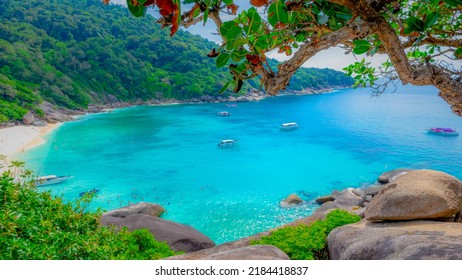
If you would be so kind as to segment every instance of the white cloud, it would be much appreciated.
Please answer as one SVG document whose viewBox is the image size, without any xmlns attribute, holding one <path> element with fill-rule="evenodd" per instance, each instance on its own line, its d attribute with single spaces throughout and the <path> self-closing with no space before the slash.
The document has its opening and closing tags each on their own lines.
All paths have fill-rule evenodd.
<svg viewBox="0 0 462 280">
<path fill-rule="evenodd" d="M 111 2 L 109 3 L 120 5 L 127 6 L 127 4 L 126 0 L 111 0 Z"/>
<path fill-rule="evenodd" d="M 205 38 L 218 44 L 222 44 L 222 37 L 218 35 L 218 31 L 217 27 L 213 22 L 212 20 L 209 20 L 204 27 L 203 23 L 198 23 L 183 30 L 186 30 L 193 34 L 200 35 L 200 36 Z"/>
</svg>

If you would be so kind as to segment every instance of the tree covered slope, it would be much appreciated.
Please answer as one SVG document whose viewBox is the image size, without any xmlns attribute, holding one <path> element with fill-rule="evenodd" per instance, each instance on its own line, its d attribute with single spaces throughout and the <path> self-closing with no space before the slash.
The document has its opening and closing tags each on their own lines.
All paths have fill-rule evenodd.
<svg viewBox="0 0 462 280">
<path fill-rule="evenodd" d="M 165 98 L 186 99 L 203 95 L 218 95 L 221 88 L 231 77 L 225 70 L 216 68 L 214 60 L 206 55 L 216 44 L 191 33 L 180 31 L 171 38 L 168 30 L 162 30 L 153 17 L 138 19 L 130 16 L 126 8 L 114 5 L 105 6 L 98 0 L 31 0 L 27 1 L 0 1 L 0 123 L 10 120 L 20 120 L 24 114 L 30 111 L 39 116 L 43 114 L 37 105 L 45 100 L 62 108 L 81 109 L 93 103 L 108 103 L 116 101 L 132 101 Z M 305 69 L 300 70 L 294 78 L 290 89 L 299 90 L 306 88 L 316 89 L 331 86 L 350 86 L 353 81 L 342 73 L 328 69 Z M 246 88 L 259 87 L 257 82 L 252 81 Z"/>
</svg>

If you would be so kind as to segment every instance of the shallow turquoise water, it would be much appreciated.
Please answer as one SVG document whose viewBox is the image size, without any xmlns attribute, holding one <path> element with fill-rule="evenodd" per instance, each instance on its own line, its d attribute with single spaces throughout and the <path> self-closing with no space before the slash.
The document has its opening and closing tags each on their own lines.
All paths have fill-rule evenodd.
<svg viewBox="0 0 462 280">
<path fill-rule="evenodd" d="M 357 187 L 373 182 L 381 172 L 400 167 L 438 169 L 462 179 L 462 137 L 444 137 L 426 134 L 426 128 L 445 125 L 462 131 L 462 119 L 452 114 L 448 106 L 437 95 L 437 91 L 430 87 L 404 87 L 394 94 L 385 94 L 378 98 L 371 98 L 368 90 L 343 90 L 323 95 L 275 97 L 252 103 L 241 103 L 235 108 L 228 108 L 223 104 L 177 105 L 169 106 L 146 106 L 123 109 L 108 113 L 85 116 L 77 121 L 67 123 L 50 135 L 48 143 L 21 156 L 39 174 L 74 175 L 73 179 L 65 183 L 44 188 L 71 200 L 77 198 L 80 192 L 95 188 L 102 189 L 90 206 L 111 209 L 141 201 L 159 203 L 167 209 L 164 218 L 193 226 L 219 243 L 250 235 L 310 214 L 317 206 L 312 200 L 318 196 L 351 186 Z M 308 202 L 301 207 L 285 209 L 278 206 L 279 201 L 292 193 L 297 193 Z M 237 147 L 223 149 L 217 147 L 218 141 L 229 138 L 240 139 Z M 300 126 L 298 130 L 284 132 L 279 130 L 280 123 L 296 121 Z M 216 111 L 231 110 L 232 117 L 219 117 Z"/>
</svg>

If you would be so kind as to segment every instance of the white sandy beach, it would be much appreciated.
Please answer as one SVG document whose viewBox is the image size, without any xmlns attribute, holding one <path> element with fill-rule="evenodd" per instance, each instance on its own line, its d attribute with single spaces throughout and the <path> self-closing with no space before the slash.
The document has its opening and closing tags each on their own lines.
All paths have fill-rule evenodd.
<svg viewBox="0 0 462 280">
<path fill-rule="evenodd" d="M 6 156 L 8 161 L 10 161 L 15 158 L 15 154 L 16 155 L 27 150 L 40 145 L 46 142 L 43 137 L 61 125 L 61 123 L 54 124 L 48 124 L 42 127 L 28 126 L 17 126 L 6 128 L 0 129 L 0 155 Z"/>
</svg>

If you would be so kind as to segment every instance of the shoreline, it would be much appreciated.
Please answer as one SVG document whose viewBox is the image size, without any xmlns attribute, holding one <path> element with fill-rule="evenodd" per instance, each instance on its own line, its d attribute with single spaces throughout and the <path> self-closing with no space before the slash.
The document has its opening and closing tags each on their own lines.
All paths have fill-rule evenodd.
<svg viewBox="0 0 462 280">
<path fill-rule="evenodd" d="M 257 102 L 269 98 L 287 96 L 294 96 L 317 95 L 333 93 L 339 90 L 346 89 L 351 89 L 351 87 L 328 87 L 330 88 L 311 89 L 307 89 L 303 91 L 283 91 L 276 95 L 269 95 L 261 91 L 251 91 L 244 95 L 222 97 L 224 96 L 213 96 L 205 95 L 200 97 L 196 97 L 188 99 L 174 99 L 176 98 L 162 100 L 156 99 L 146 101 L 130 102 L 118 102 L 110 104 L 91 104 L 88 109 L 83 112 L 81 111 L 73 112 L 73 114 L 66 113 L 72 117 L 89 114 L 100 113 L 107 113 L 117 109 L 119 109 L 137 106 L 159 106 L 182 105 L 207 104 L 220 103 L 236 103 Z"/>
<path fill-rule="evenodd" d="M 10 161 L 15 159 L 19 153 L 25 152 L 31 149 L 46 143 L 44 137 L 62 125 L 62 122 L 56 123 L 48 123 L 44 126 L 40 127 L 34 126 L 18 125 L 10 127 L 4 128 L 0 128 L 0 155 L 6 156 L 6 160 Z M 0 169 L 2 173 L 6 168 L 4 167 Z"/>
<path fill-rule="evenodd" d="M 17 124 L 7 127 L 0 126 L 0 155 L 6 156 L 8 161 L 14 160 L 19 153 L 23 153 L 31 149 L 46 143 L 44 137 L 59 127 L 65 122 L 76 120 L 81 116 L 102 113 L 111 113 L 113 110 L 137 106 L 163 106 L 187 104 L 222 103 L 240 103 L 260 101 L 267 98 L 291 95 L 310 95 L 331 93 L 344 87 L 333 87 L 315 90 L 284 92 L 275 96 L 271 96 L 259 91 L 252 91 L 245 95 L 238 96 L 220 97 L 205 96 L 183 100 L 174 99 L 162 100 L 153 100 L 142 102 L 118 102 L 110 104 L 98 104 L 90 105 L 89 108 L 83 111 L 72 111 L 64 109 L 52 109 L 51 113 L 55 115 L 53 118 L 46 118 L 45 126 L 38 126 L 21 124 Z M 6 168 L 0 166 L 0 172 L 3 172 Z"/>
</svg>

